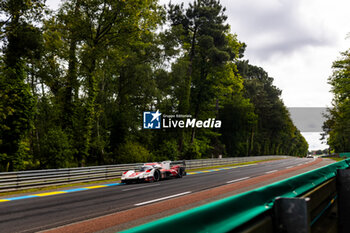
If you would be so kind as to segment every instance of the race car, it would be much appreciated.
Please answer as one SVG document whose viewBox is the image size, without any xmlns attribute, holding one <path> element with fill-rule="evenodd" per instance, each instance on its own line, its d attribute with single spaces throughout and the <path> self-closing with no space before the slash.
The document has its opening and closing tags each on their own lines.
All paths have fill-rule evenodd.
<svg viewBox="0 0 350 233">
<path fill-rule="evenodd" d="M 122 173 L 121 182 L 122 183 L 126 184 L 140 182 L 156 182 L 160 180 L 172 177 L 181 178 L 186 175 L 185 168 L 185 162 L 178 162 L 164 161 L 160 163 L 145 163 L 144 165 L 137 168 L 133 170 L 126 171 Z"/>
</svg>

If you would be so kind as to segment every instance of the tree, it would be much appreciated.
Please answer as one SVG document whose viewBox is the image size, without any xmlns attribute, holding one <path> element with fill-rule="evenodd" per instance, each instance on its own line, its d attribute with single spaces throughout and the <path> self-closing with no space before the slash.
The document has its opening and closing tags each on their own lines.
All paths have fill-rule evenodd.
<svg viewBox="0 0 350 233">
<path fill-rule="evenodd" d="M 280 97 L 281 91 L 273 85 L 273 79 L 262 69 L 241 60 L 246 46 L 231 32 L 226 20 L 225 9 L 218 0 L 196 0 L 186 8 L 181 4 L 170 4 L 164 8 L 160 7 L 157 0 L 65 0 L 56 12 L 44 11 L 46 17 L 41 17 L 44 9 L 42 0 L 6 0 L 1 2 L 1 37 L 3 48 L 0 55 L 0 169 L 9 170 L 82 166 L 173 159 L 191 159 L 222 156 L 244 156 L 268 154 L 303 154 L 308 145 L 290 119 L 289 114 Z M 158 110 L 164 114 L 173 113 L 189 114 L 198 120 L 213 118 L 222 121 L 221 128 L 142 130 L 143 111 Z"/>
<path fill-rule="evenodd" d="M 332 75 L 329 79 L 329 84 L 332 84 L 333 99 L 332 103 L 333 107 L 328 110 L 328 114 L 325 115 L 327 119 L 324 124 L 323 128 L 325 131 L 325 133 L 329 135 L 328 143 L 332 149 L 336 152 L 345 152 L 350 151 L 350 80 L 350 50 L 342 53 L 342 58 L 334 62 L 332 67 L 333 71 Z"/>
<path fill-rule="evenodd" d="M 94 161 L 93 163 L 103 163 L 109 159 L 104 157 L 112 152 L 134 131 L 129 132 L 129 128 L 133 128 L 140 110 L 132 111 L 130 100 L 140 94 L 141 82 L 146 85 L 152 71 L 150 67 L 154 57 L 147 52 L 152 53 L 154 32 L 161 18 L 157 2 L 152 0 L 146 1 L 115 1 L 87 0 L 85 1 L 66 1 L 55 15 L 45 22 L 44 33 L 46 50 L 42 70 L 42 78 L 54 96 L 55 105 L 59 108 L 60 127 L 67 134 L 77 162 L 81 165 Z M 68 66 L 62 66 L 62 61 L 67 62 Z M 122 125 L 125 130 L 117 126 Z M 148 98 L 143 100 L 149 102 Z"/>
<path fill-rule="evenodd" d="M 257 127 L 253 128 L 252 137 L 251 154 L 257 155 L 270 154 L 306 155 L 307 151 L 308 145 L 298 129 L 294 125 L 290 117 L 290 114 L 280 98 L 281 92 L 278 88 L 273 85 L 273 78 L 269 77 L 267 72 L 261 68 L 249 64 L 248 61 L 240 61 L 237 65 L 239 71 L 244 79 L 244 96 L 249 99 L 254 106 L 254 112 L 257 116 Z"/>
<path fill-rule="evenodd" d="M 254 143 L 254 131 L 256 131 L 257 121 L 258 116 L 254 112 L 254 105 L 247 99 L 242 96 L 242 94 L 237 95 L 233 95 L 231 99 L 226 101 L 223 107 L 219 112 L 219 117 L 222 121 L 222 127 L 220 130 L 221 135 L 220 138 L 224 145 L 227 155 L 231 157 L 240 156 L 247 156 L 251 155 Z"/>
<path fill-rule="evenodd" d="M 29 88 L 28 84 L 25 83 L 26 75 L 25 71 L 26 67 L 26 59 L 36 58 L 40 57 L 42 39 L 40 30 L 32 24 L 41 14 L 44 3 L 40 0 L 23 1 L 25 0 L 5 0 L 0 5 L 1 14 L 7 18 L 0 23 L 1 32 L 5 36 L 1 38 L 4 45 L 3 51 L 4 57 L 2 65 L 1 63 L 0 84 L 0 154 L 1 161 L 0 170 L 14 170 L 22 161 L 18 157 L 18 152 L 21 142 L 32 126 L 33 122 L 34 106 L 34 101 Z"/>
<path fill-rule="evenodd" d="M 235 74 L 236 67 L 233 61 L 238 58 L 240 50 L 244 45 L 238 42 L 236 36 L 229 33 L 229 26 L 225 22 L 227 18 L 225 14 L 225 9 L 217 0 L 196 0 L 185 10 L 183 4 L 177 5 L 169 4 L 168 9 L 168 16 L 171 26 L 171 31 L 176 36 L 178 44 L 181 48 L 181 56 L 178 60 L 178 64 L 173 67 L 174 75 L 183 80 L 179 82 L 178 91 L 178 112 L 184 114 L 191 114 L 195 118 L 218 117 L 218 108 L 225 96 L 229 96 L 234 92 L 239 92 L 242 86 L 241 81 Z M 180 134 L 179 147 L 182 152 L 186 137 L 183 130 Z M 192 128 L 189 138 L 190 144 L 195 143 L 196 135 L 196 128 Z M 207 141 L 206 136 L 200 136 L 196 139 L 198 143 Z M 207 134 L 203 130 L 203 135 Z"/>
</svg>

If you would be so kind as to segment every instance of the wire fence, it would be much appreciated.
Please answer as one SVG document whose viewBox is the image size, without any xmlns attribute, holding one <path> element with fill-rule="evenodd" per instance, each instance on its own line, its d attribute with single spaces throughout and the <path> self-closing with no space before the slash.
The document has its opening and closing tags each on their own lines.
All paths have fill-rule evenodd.
<svg viewBox="0 0 350 233">
<path fill-rule="evenodd" d="M 37 170 L 10 172 L 6 172 L 0 173 L 0 192 L 4 192 L 28 189 L 48 186 L 69 184 L 102 180 L 115 179 L 121 177 L 122 172 L 133 169 L 136 167 L 143 165 L 143 163 L 134 163 L 132 164 L 123 164 L 99 166 L 57 169 Z M 256 156 L 252 157 L 242 157 L 220 158 L 207 159 L 189 160 L 185 161 L 187 170 L 192 169 L 217 166 L 233 164 L 237 164 L 256 161 L 288 158 L 288 156 Z"/>
</svg>

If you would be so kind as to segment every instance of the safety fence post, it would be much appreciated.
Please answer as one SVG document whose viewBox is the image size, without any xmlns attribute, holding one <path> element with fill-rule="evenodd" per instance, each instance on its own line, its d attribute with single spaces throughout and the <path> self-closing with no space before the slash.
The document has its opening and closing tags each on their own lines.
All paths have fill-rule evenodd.
<svg viewBox="0 0 350 233">
<path fill-rule="evenodd" d="M 276 232 L 281 233 L 310 233 L 310 215 L 308 209 L 308 203 L 311 198 L 284 198 L 278 197 L 280 198 L 276 198 L 274 206 L 275 220 L 275 224 Z"/>
<path fill-rule="evenodd" d="M 341 233 L 349 233 L 350 211 L 350 170 L 348 169 L 339 169 L 340 170 L 337 170 L 336 182 L 337 180 L 338 201 L 338 232 Z"/>
</svg>

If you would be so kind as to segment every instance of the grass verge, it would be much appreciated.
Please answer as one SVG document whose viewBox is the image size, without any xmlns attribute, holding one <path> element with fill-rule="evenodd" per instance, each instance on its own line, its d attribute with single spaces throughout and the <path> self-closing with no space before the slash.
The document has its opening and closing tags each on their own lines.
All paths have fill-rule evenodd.
<svg viewBox="0 0 350 233">
<path fill-rule="evenodd" d="M 254 164 L 261 162 L 270 161 L 279 160 L 281 159 L 270 159 L 268 160 L 260 160 L 248 162 L 239 163 L 229 164 L 215 166 L 207 167 L 192 169 L 186 169 L 186 172 L 199 171 L 204 170 L 217 169 L 215 168 L 229 167 L 238 166 Z"/>
<path fill-rule="evenodd" d="M 341 161 L 347 158 L 335 157 L 326 157 L 333 160 L 334 160 L 338 162 L 339 161 Z"/>
</svg>

